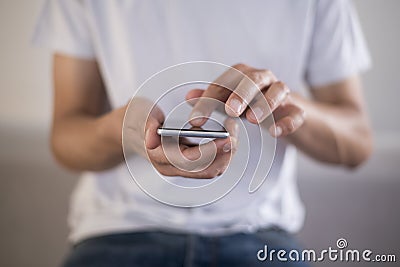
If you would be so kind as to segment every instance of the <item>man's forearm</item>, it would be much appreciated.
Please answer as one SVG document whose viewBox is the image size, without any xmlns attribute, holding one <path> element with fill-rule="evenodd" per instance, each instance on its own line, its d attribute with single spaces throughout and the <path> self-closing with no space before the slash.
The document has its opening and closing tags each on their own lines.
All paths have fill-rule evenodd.
<svg viewBox="0 0 400 267">
<path fill-rule="evenodd" d="M 316 159 L 324 162 L 340 164 L 352 167 L 357 166 L 369 156 L 372 144 L 371 137 L 367 120 L 358 111 L 353 108 L 349 107 L 316 102 L 311 100 L 305 99 L 297 95 L 293 95 L 297 102 L 304 108 L 306 116 L 304 124 L 298 131 L 287 137 L 287 139 L 305 153 Z"/>
<path fill-rule="evenodd" d="M 122 145 L 121 140 L 122 122 L 123 114 L 114 114 L 123 112 L 123 110 L 115 110 L 99 117 L 86 116 L 81 114 L 68 116 L 59 121 L 53 126 L 52 137 L 52 149 L 55 156 L 61 164 L 73 170 L 80 171 L 98 171 L 110 168 L 118 164 L 123 160 Z M 115 120 L 120 115 L 121 121 Z"/>
</svg>

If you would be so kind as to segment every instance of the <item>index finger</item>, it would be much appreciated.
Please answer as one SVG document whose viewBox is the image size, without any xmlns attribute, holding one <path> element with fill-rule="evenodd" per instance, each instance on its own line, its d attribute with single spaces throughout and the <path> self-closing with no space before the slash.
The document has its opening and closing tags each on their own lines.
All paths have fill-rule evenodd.
<svg viewBox="0 0 400 267">
<path fill-rule="evenodd" d="M 225 103 L 229 97 L 232 91 L 238 85 L 241 80 L 243 76 L 242 72 L 234 68 L 231 68 L 226 71 L 220 76 L 211 84 L 207 88 L 194 106 L 189 118 L 191 125 L 201 127 L 207 120 L 210 116 L 213 111 L 217 108 L 219 102 Z"/>
</svg>

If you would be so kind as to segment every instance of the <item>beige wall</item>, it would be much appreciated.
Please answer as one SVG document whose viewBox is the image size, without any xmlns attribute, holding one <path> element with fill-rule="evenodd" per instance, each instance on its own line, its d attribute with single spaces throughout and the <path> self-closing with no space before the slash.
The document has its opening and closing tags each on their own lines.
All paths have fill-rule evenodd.
<svg viewBox="0 0 400 267">
<path fill-rule="evenodd" d="M 399 83 L 400 79 L 399 71 L 400 67 L 400 19 L 398 15 L 400 8 L 400 1 L 394 0 L 385 1 L 371 0 L 360 0 L 355 1 L 371 52 L 374 66 L 373 70 L 364 75 L 365 91 L 368 105 L 375 130 L 378 133 L 382 133 L 395 132 L 397 137 L 400 130 L 400 120 L 398 117 L 398 101 L 400 97 Z"/>
<path fill-rule="evenodd" d="M 35 127 L 40 128 L 47 127 L 50 117 L 51 103 L 50 58 L 48 53 L 43 49 L 38 49 L 32 48 L 30 41 L 34 25 L 39 12 L 42 0 L 1 0 L 0 3 L 0 70 L 0 119 L 2 126 L 6 125 Z"/>
</svg>

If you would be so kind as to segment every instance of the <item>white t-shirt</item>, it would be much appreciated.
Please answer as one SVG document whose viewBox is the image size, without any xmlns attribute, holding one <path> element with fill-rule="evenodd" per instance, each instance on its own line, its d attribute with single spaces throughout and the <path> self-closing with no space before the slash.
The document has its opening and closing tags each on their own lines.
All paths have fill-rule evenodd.
<svg viewBox="0 0 400 267">
<path fill-rule="evenodd" d="M 156 72 L 175 64 L 191 61 L 211 61 L 232 65 L 241 62 L 257 68 L 268 68 L 294 91 L 299 90 L 304 83 L 313 86 L 323 85 L 344 79 L 367 68 L 370 62 L 368 53 L 352 2 L 344 0 L 284 0 L 240 1 L 226 0 L 212 1 L 100 0 L 47 0 L 39 17 L 34 37 L 34 43 L 50 48 L 52 52 L 61 53 L 80 58 L 94 58 L 98 61 L 112 107 L 116 108 L 126 104 L 140 84 Z M 72 197 L 69 221 L 71 228 L 70 239 L 75 242 L 87 237 L 109 233 L 158 229 L 182 232 L 196 232 L 206 234 L 222 234 L 230 232 L 253 231 L 261 227 L 277 225 L 289 231 L 297 231 L 303 224 L 304 210 L 297 193 L 295 169 L 296 149 L 279 141 L 280 160 L 274 164 L 271 180 L 276 182 L 262 185 L 270 187 L 267 194 L 262 190 L 257 191 L 244 206 L 242 199 L 249 198 L 247 190 L 226 197 L 212 204 L 198 208 L 179 208 L 165 205 L 156 201 L 141 191 L 133 181 L 124 163 L 108 171 L 84 173 Z M 138 168 L 149 168 L 148 163 L 143 162 Z"/>
</svg>

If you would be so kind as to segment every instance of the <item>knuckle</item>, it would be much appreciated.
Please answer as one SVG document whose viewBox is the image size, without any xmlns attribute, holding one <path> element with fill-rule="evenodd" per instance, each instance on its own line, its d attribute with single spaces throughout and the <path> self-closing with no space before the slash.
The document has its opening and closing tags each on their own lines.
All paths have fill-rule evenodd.
<svg viewBox="0 0 400 267">
<path fill-rule="evenodd" d="M 285 83 L 281 81 L 278 81 L 274 83 L 274 87 L 275 87 L 282 91 L 286 94 L 289 94 L 290 93 L 290 89 L 289 88 Z"/>
<path fill-rule="evenodd" d="M 298 112 L 300 113 L 295 117 L 294 121 L 295 121 L 296 128 L 297 128 L 301 127 L 304 123 L 305 117 L 305 112 L 302 110 Z"/>
<path fill-rule="evenodd" d="M 294 120 L 290 119 L 289 121 L 288 119 L 287 130 L 289 133 L 290 133 L 294 131 L 295 129 L 295 127 Z"/>
<path fill-rule="evenodd" d="M 267 69 L 263 69 L 262 71 L 261 69 L 261 73 L 265 76 L 269 76 L 270 77 L 274 76 L 274 75 L 271 70 Z"/>
<path fill-rule="evenodd" d="M 261 86 L 265 78 L 263 73 L 259 71 L 254 71 L 252 72 L 251 72 L 247 74 L 248 78 L 252 81 L 259 87 L 260 87 L 260 84 Z"/>
<path fill-rule="evenodd" d="M 284 89 L 286 86 L 286 84 L 285 83 L 281 81 L 278 81 L 274 83 L 274 85 L 280 88 Z"/>
<path fill-rule="evenodd" d="M 271 84 L 275 79 L 275 77 L 271 71 L 267 69 L 262 69 L 264 70 L 257 70 L 249 72 L 247 75 L 259 88 L 260 89 L 265 86 Z"/>
<path fill-rule="evenodd" d="M 261 75 L 265 78 L 263 79 L 268 79 L 269 82 L 272 82 L 276 80 L 276 78 L 274 74 L 271 70 L 267 69 L 264 69 L 259 72 L 263 74 Z"/>
<path fill-rule="evenodd" d="M 243 63 L 238 63 L 232 66 L 233 68 L 241 71 L 246 69 L 247 67 L 247 65 Z"/>
<path fill-rule="evenodd" d="M 267 94 L 266 96 L 265 94 L 265 99 L 267 103 L 270 108 L 270 109 L 274 109 L 275 108 L 277 104 L 275 100 L 270 96 Z"/>
</svg>

